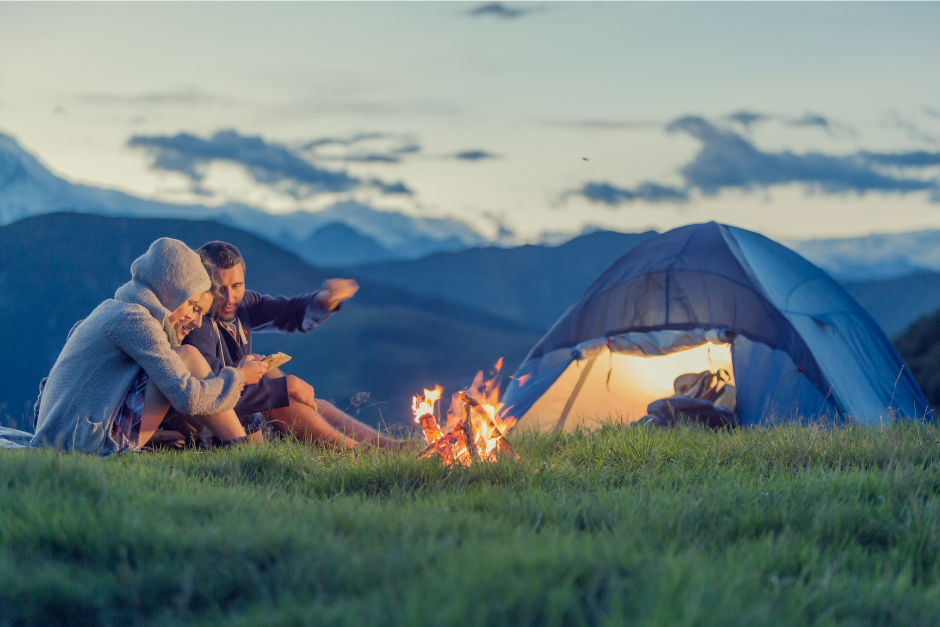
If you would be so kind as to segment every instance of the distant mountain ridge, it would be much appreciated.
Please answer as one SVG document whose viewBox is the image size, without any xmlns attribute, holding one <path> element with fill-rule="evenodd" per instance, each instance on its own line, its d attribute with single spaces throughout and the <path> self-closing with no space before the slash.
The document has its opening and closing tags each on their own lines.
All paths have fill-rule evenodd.
<svg viewBox="0 0 940 627">
<path fill-rule="evenodd" d="M 283 214 L 272 214 L 243 204 L 228 204 L 217 207 L 172 204 L 143 199 L 126 193 L 73 183 L 56 176 L 11 137 L 0 133 L 0 225 L 8 224 L 27 217 L 63 211 L 115 216 L 215 220 L 256 234 L 290 249 L 302 256 L 308 256 L 303 243 L 311 234 L 329 224 L 341 223 L 374 240 L 396 258 L 413 259 L 438 251 L 450 251 L 487 244 L 488 240 L 464 223 L 450 218 L 411 217 L 401 213 L 378 210 L 363 204 L 347 201 L 318 212 L 299 211 Z"/>
<path fill-rule="evenodd" d="M 940 271 L 940 230 L 923 230 L 914 232 L 891 234 L 875 234 L 864 237 L 794 241 L 787 241 L 783 243 L 829 273 L 839 281 L 855 281 L 893 278 L 925 271 Z"/>
<path fill-rule="evenodd" d="M 515 248 L 476 248 L 450 253 L 438 253 L 413 261 L 397 261 L 373 264 L 346 269 L 353 276 L 443 298 L 450 301 L 547 328 L 617 259 L 635 246 L 655 236 L 655 231 L 634 234 L 599 231 L 575 238 L 559 246 L 528 245 Z"/>
<path fill-rule="evenodd" d="M 264 293 L 294 295 L 315 290 L 335 272 L 312 267 L 293 254 L 251 234 L 215 222 L 140 218 L 117 218 L 70 213 L 33 216 L 0 228 L 0 344 L 8 358 L 0 361 L 0 421 L 27 425 L 39 380 L 48 373 L 64 343 L 69 329 L 130 278 L 130 264 L 159 236 L 175 237 L 194 247 L 217 238 L 237 245 L 248 262 L 248 288 Z M 383 418 L 388 424 L 411 421 L 411 396 L 438 382 L 452 392 L 469 384 L 477 370 L 490 367 L 500 356 L 505 357 L 507 370 L 516 367 L 540 335 L 540 328 L 363 279 L 359 293 L 338 314 L 309 334 L 256 334 L 255 351 L 265 353 L 282 351 L 294 357 L 285 371 L 308 379 L 321 397 L 335 400 L 343 408 L 357 392 L 370 392 L 373 406 L 363 417 L 374 424 Z"/>
<path fill-rule="evenodd" d="M 383 249 L 388 255 L 385 259 L 414 260 L 439 252 L 455 252 L 494 244 L 465 223 L 456 219 L 415 217 L 392 211 L 383 211 L 355 202 L 341 202 L 319 212 L 299 211 L 281 214 L 272 214 L 251 206 L 233 203 L 217 207 L 172 204 L 143 199 L 126 193 L 73 183 L 58 177 L 8 135 L 0 134 L 0 226 L 31 216 L 61 211 L 80 212 L 116 216 L 213 220 L 253 233 L 292 251 L 308 261 L 320 265 L 339 267 L 378 263 Z M 836 239 L 790 240 L 782 242 L 843 282 L 892 278 L 925 271 L 940 271 L 940 230 L 925 230 L 916 232 Z M 327 234 L 315 235 L 333 224 L 344 224 L 348 229 L 333 231 L 339 240 L 330 243 Z M 547 242 L 554 245 L 566 240 L 559 233 L 545 234 Z"/>
<path fill-rule="evenodd" d="M 598 231 L 571 240 L 559 246 L 524 246 L 511 249 L 479 248 L 449 253 L 438 253 L 419 260 L 378 263 L 346 269 L 353 276 L 400 287 L 547 328 L 612 264 L 636 245 L 656 235 L 652 232 L 633 234 Z M 843 286 L 878 322 L 889 336 L 897 335 L 919 318 L 940 308 L 940 273 L 923 271 L 911 275 L 877 280 L 843 282 Z"/>
</svg>

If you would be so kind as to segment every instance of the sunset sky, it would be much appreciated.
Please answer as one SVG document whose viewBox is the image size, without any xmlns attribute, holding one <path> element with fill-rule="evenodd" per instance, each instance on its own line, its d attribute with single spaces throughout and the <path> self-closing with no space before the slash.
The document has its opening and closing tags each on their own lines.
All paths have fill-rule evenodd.
<svg viewBox="0 0 940 627">
<path fill-rule="evenodd" d="M 63 178 L 171 202 L 215 205 L 235 200 L 274 212 L 323 208 L 345 198 L 414 215 L 457 217 L 491 238 L 528 242 L 547 232 L 577 232 L 589 225 L 633 232 L 717 219 L 780 238 L 828 237 L 940 227 L 940 3 L 844 3 L 340 3 L 5 3 L 0 3 L 0 132 L 10 135 Z"/>
</svg>

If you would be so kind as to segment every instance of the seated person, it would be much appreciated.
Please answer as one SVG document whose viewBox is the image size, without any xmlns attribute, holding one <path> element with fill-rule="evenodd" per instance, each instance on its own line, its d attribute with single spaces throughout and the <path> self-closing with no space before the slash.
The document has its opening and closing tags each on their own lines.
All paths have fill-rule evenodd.
<svg viewBox="0 0 940 627">
<path fill-rule="evenodd" d="M 213 262 L 223 298 L 216 301 L 212 320 L 191 332 L 183 343 L 197 348 L 214 372 L 220 372 L 224 367 L 241 364 L 251 356 L 251 340 L 253 332 L 309 332 L 338 311 L 342 303 L 352 297 L 359 288 L 355 281 L 343 279 L 327 280 L 320 291 L 291 298 L 261 295 L 245 288 L 246 264 L 237 247 L 224 242 L 214 241 L 203 245 L 198 252 Z M 268 372 L 262 380 L 246 387 L 234 411 L 246 423 L 259 411 L 267 414 L 269 426 L 304 440 L 312 440 L 337 449 L 357 448 L 361 443 L 388 449 L 398 448 L 405 443 L 381 435 L 374 429 L 354 419 L 326 401 L 315 399 L 313 387 L 296 376 L 283 374 L 276 368 Z"/>
<path fill-rule="evenodd" d="M 223 442 L 239 441 L 247 435 L 233 410 L 246 383 L 257 383 L 268 368 L 265 363 L 247 359 L 239 368 L 229 367 L 213 372 L 198 351 L 189 346 L 179 346 L 177 331 L 201 320 L 209 305 L 210 279 L 198 255 L 179 241 L 162 237 L 131 265 L 132 280 L 117 290 L 115 297 L 99 305 L 90 315 L 75 325 L 43 386 L 36 410 L 36 432 L 30 445 L 102 455 L 137 449 L 147 443 L 171 407 L 192 418 Z"/>
</svg>

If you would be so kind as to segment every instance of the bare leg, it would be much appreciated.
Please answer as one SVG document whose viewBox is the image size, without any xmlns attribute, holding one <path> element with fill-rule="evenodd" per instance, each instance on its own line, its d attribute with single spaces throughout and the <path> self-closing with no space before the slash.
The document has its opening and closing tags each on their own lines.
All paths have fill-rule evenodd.
<svg viewBox="0 0 940 627">
<path fill-rule="evenodd" d="M 246 435 L 244 429 L 232 410 L 208 416 L 192 416 L 194 422 L 207 428 L 217 437 L 224 441 L 228 441 Z M 194 377 L 201 380 L 214 376 L 203 356 L 192 346 L 185 345 L 174 349 L 179 355 L 184 364 Z M 162 412 L 155 424 L 147 423 L 149 432 L 145 441 L 144 436 L 145 423 L 142 418 L 140 446 L 144 444 L 152 435 L 154 431 L 168 411 L 170 404 L 152 381 L 148 383 L 145 398 L 145 406 L 144 413 L 147 414 L 148 399 L 153 395 L 155 406 L 162 408 Z"/>
<path fill-rule="evenodd" d="M 152 379 L 148 379 L 144 399 L 144 406 L 142 411 L 138 443 L 139 448 L 143 446 L 149 441 L 167 413 L 170 407 L 170 403 L 156 385 Z"/>
<path fill-rule="evenodd" d="M 317 411 L 291 398 L 289 407 L 267 410 L 273 425 L 280 430 L 290 432 L 300 439 L 311 439 L 325 444 L 329 443 L 339 448 L 350 448 L 362 443 L 393 450 L 402 446 L 403 442 L 382 436 L 379 432 L 343 412 L 330 403 L 316 398 Z M 280 370 L 275 368 L 265 373 L 264 378 L 275 378 L 284 376 Z"/>
<path fill-rule="evenodd" d="M 357 447 L 360 443 L 338 431 L 323 418 L 319 413 L 308 406 L 298 402 L 291 398 L 289 406 L 268 410 L 268 414 L 271 419 L 271 425 L 279 430 L 291 433 L 299 439 L 314 441 L 329 448 L 340 450 L 345 450 Z"/>
<path fill-rule="evenodd" d="M 360 442 L 367 442 L 375 447 L 395 449 L 401 446 L 402 442 L 383 436 L 375 429 L 359 421 L 337 408 L 333 404 L 317 398 L 318 412 L 334 428 Z"/>
</svg>

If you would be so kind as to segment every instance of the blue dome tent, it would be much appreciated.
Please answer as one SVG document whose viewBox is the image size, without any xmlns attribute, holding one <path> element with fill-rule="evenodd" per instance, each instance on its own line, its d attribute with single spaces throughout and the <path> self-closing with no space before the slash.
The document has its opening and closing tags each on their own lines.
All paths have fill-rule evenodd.
<svg viewBox="0 0 940 627">
<path fill-rule="evenodd" d="M 747 426 L 766 420 L 831 420 L 880 425 L 897 417 L 934 420 L 924 395 L 887 337 L 872 317 L 827 274 L 791 250 L 757 233 L 713 222 L 677 228 L 644 242 L 619 259 L 576 301 L 533 348 L 505 391 L 503 414 L 544 430 L 565 429 L 609 417 L 633 422 L 646 414 L 646 404 L 673 394 L 673 380 L 680 374 L 722 368 L 729 370 L 736 392 L 738 425 Z"/>
</svg>

